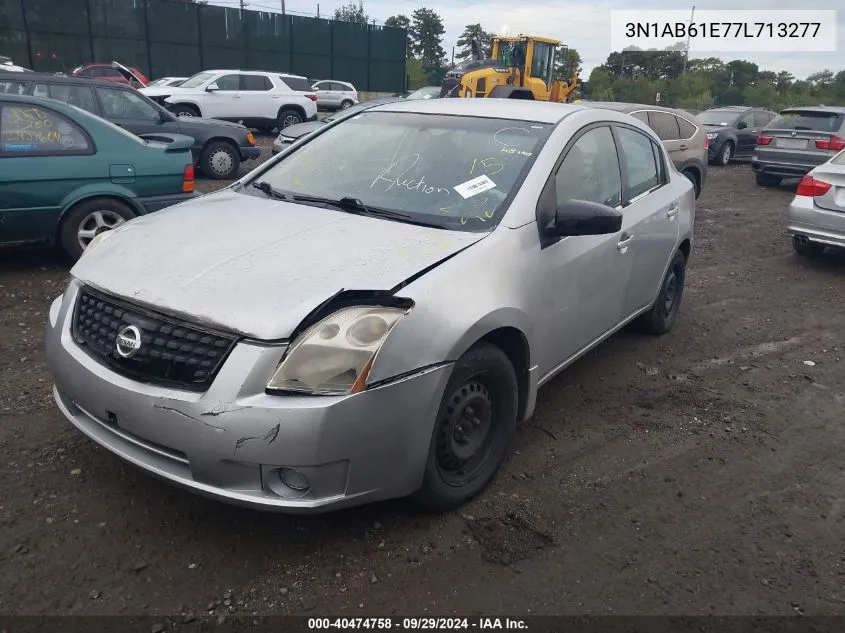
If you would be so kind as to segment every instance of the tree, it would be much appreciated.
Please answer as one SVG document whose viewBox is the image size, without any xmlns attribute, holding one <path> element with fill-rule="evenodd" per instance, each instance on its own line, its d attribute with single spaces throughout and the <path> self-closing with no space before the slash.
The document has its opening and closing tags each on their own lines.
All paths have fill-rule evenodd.
<svg viewBox="0 0 845 633">
<path fill-rule="evenodd" d="M 479 23 L 466 25 L 463 32 L 457 41 L 457 46 L 459 49 L 455 56 L 459 60 L 465 60 L 471 57 L 472 53 L 471 45 L 473 40 L 477 40 L 481 46 L 486 55 L 490 54 L 491 41 L 493 34 L 485 31 Z"/>
<path fill-rule="evenodd" d="M 582 67 L 582 60 L 577 50 L 573 48 L 563 48 L 558 50 L 555 58 L 554 69 L 554 79 L 559 80 L 570 81 L 572 77 L 576 72 L 580 72 Z"/>
<path fill-rule="evenodd" d="M 795 78 L 792 74 L 786 71 L 780 71 L 776 77 L 776 87 L 779 93 L 784 94 L 790 87 L 794 83 Z"/>
<path fill-rule="evenodd" d="M 833 82 L 834 75 L 830 70 L 827 69 L 814 73 L 807 77 L 807 81 L 817 88 L 824 88 L 828 86 Z"/>
<path fill-rule="evenodd" d="M 399 15 L 389 17 L 385 21 L 385 26 L 393 27 L 402 29 L 406 31 L 406 56 L 408 59 L 412 58 L 412 43 L 410 35 L 410 31 L 411 23 L 409 18 L 402 14 L 397 14 Z"/>
<path fill-rule="evenodd" d="M 370 17 L 365 13 L 363 5 L 363 0 L 358 0 L 357 4 L 352 0 L 350 0 L 347 4 L 335 9 L 334 16 L 334 20 L 366 24 L 370 22 Z"/>
<path fill-rule="evenodd" d="M 435 11 L 422 7 L 413 12 L 410 30 L 413 54 L 423 62 L 425 66 L 440 67 L 446 66 L 446 53 L 442 46 L 442 37 L 445 31 L 442 19 Z"/>
</svg>

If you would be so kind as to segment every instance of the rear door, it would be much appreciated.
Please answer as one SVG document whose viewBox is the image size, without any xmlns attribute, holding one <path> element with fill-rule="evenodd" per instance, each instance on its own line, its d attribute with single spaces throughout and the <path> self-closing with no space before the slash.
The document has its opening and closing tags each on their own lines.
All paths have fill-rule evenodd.
<svg viewBox="0 0 845 633">
<path fill-rule="evenodd" d="M 625 242 L 631 262 L 630 281 L 626 284 L 624 305 L 620 318 L 624 319 L 638 311 L 649 306 L 656 298 L 665 270 L 676 247 L 679 234 L 679 224 L 677 217 L 680 207 L 680 197 L 685 189 L 671 179 L 662 148 L 648 135 L 631 127 L 619 124 L 614 128 L 619 144 L 623 179 L 623 231 L 621 244 Z M 685 188 L 689 184 L 684 177 Z"/>
<path fill-rule="evenodd" d="M 241 97 L 239 105 L 243 113 L 239 116 L 250 119 L 275 118 L 278 109 L 272 97 L 273 84 L 267 76 L 256 74 L 241 74 Z"/>
<path fill-rule="evenodd" d="M 839 135 L 845 119 L 845 114 L 810 108 L 791 108 L 781 112 L 780 116 L 770 123 L 764 134 L 766 145 L 757 145 L 757 153 L 760 160 L 766 162 L 796 164 L 811 168 L 825 162 L 845 147 L 845 140 Z"/>
<path fill-rule="evenodd" d="M 320 89 L 316 91 L 318 101 L 317 102 L 320 107 L 333 107 L 337 105 L 336 98 L 333 92 L 333 83 L 328 81 L 322 81 L 315 84 L 315 87 Z"/>
<path fill-rule="evenodd" d="M 39 82 L 34 85 L 32 93 L 35 96 L 44 97 L 62 101 L 71 105 L 78 107 L 98 116 L 103 116 L 95 98 L 93 88 L 87 85 L 54 83 L 45 83 Z"/>
<path fill-rule="evenodd" d="M 0 243 L 38 240 L 55 237 L 58 222 L 64 199 L 76 189 L 100 179 L 108 179 L 108 173 L 98 173 L 96 150 L 92 139 L 82 127 L 52 109 L 27 103 L 3 102 L 0 106 Z"/>
<path fill-rule="evenodd" d="M 648 111 L 649 125 L 657 134 L 670 156 L 670 158 L 676 165 L 682 162 L 682 155 L 683 153 L 681 137 L 678 121 L 672 114 L 660 111 Z"/>
</svg>

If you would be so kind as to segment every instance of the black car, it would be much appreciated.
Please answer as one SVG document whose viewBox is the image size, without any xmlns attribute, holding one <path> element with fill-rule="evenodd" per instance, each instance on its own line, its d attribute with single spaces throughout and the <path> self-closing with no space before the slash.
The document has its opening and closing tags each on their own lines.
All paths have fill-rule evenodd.
<svg viewBox="0 0 845 633">
<path fill-rule="evenodd" d="M 761 108 L 741 106 L 722 106 L 708 109 L 696 115 L 698 119 L 705 127 L 709 143 L 708 158 L 711 163 L 724 166 L 730 163 L 735 158 L 750 159 L 754 152 L 757 134 L 777 116 L 775 112 Z"/>
<path fill-rule="evenodd" d="M 116 83 L 70 76 L 41 73 L 0 72 L 0 93 L 32 95 L 57 99 L 96 114 L 136 135 L 161 133 L 186 135 L 194 139 L 192 150 L 194 161 L 206 176 L 214 179 L 229 180 L 236 177 L 242 161 L 259 158 L 260 151 L 250 130 L 239 124 L 213 119 L 177 117 L 133 88 Z"/>
</svg>

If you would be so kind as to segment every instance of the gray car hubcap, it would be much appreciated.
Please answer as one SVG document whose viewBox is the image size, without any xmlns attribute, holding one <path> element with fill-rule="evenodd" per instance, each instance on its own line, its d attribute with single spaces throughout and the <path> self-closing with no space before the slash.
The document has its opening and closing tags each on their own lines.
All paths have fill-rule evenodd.
<svg viewBox="0 0 845 633">
<path fill-rule="evenodd" d="M 218 174 L 226 174 L 230 172 L 233 166 L 233 160 L 231 155 L 226 150 L 218 149 L 211 154 L 209 161 L 212 170 Z"/>
<path fill-rule="evenodd" d="M 88 244 L 98 235 L 103 232 L 113 229 L 126 221 L 123 217 L 116 213 L 108 210 L 98 210 L 90 213 L 80 222 L 77 235 L 79 243 L 83 250 L 87 248 Z"/>
<path fill-rule="evenodd" d="M 341 105 L 342 109 L 346 109 L 348 108 L 352 105 L 351 102 L 347 101 L 344 101 Z"/>
<path fill-rule="evenodd" d="M 284 117 L 283 122 L 283 127 L 287 127 L 293 125 L 301 123 L 300 119 L 297 115 L 293 114 L 289 114 Z"/>
<path fill-rule="evenodd" d="M 194 116 L 192 112 L 188 111 L 180 111 L 177 116 L 180 117 L 192 117 Z"/>
<path fill-rule="evenodd" d="M 731 156 L 731 146 L 728 144 L 726 144 L 723 150 L 722 155 L 722 163 L 725 164 L 729 163 Z"/>
</svg>

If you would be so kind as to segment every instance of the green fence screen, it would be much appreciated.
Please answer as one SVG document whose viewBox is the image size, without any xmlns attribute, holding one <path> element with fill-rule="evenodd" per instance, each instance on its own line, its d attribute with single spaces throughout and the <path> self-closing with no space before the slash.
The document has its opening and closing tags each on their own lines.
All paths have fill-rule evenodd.
<svg viewBox="0 0 845 633">
<path fill-rule="evenodd" d="M 288 72 L 315 79 L 335 79 L 352 83 L 361 91 L 398 92 L 405 88 L 405 33 L 402 29 L 192 3 L 176 0 L 0 0 L 0 54 L 10 57 L 17 63 L 39 71 L 67 72 L 84 63 L 116 61 L 137 68 L 150 78 L 166 76 L 188 76 L 205 69 L 249 69 Z"/>
</svg>

